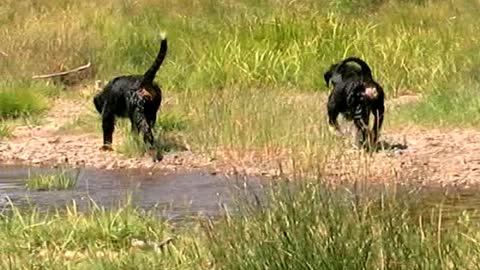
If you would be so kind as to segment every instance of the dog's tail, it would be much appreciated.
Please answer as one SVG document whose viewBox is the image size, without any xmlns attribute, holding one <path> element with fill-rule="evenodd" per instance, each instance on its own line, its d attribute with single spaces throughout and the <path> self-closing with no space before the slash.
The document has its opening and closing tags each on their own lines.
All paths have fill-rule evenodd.
<svg viewBox="0 0 480 270">
<path fill-rule="evenodd" d="M 345 59 L 339 64 L 338 69 L 340 69 L 349 62 L 353 62 L 357 64 L 361 67 L 363 79 L 366 80 L 373 80 L 372 73 L 371 69 L 366 62 L 361 59 L 357 57 L 349 57 Z"/>
<path fill-rule="evenodd" d="M 144 74 L 143 77 L 142 82 L 142 86 L 145 85 L 153 83 L 153 81 L 158 71 L 166 56 L 167 50 L 167 43 L 166 34 L 162 32 L 161 37 L 160 48 L 156 58 L 154 62 Z"/>
</svg>

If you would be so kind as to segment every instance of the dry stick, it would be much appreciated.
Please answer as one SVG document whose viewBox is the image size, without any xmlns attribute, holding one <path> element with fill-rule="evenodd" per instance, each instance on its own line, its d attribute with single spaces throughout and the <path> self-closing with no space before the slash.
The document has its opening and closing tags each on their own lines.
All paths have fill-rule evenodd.
<svg viewBox="0 0 480 270">
<path fill-rule="evenodd" d="M 89 61 L 88 64 L 78 67 L 74 69 L 62 72 L 55 73 L 43 75 L 36 75 L 31 78 L 33 79 L 42 79 L 54 77 L 61 76 L 77 72 L 87 69 L 91 66 L 91 63 Z"/>
<path fill-rule="evenodd" d="M 4 57 L 8 57 L 8 54 L 3 51 L 0 50 L 0 54 L 4 56 Z"/>
</svg>

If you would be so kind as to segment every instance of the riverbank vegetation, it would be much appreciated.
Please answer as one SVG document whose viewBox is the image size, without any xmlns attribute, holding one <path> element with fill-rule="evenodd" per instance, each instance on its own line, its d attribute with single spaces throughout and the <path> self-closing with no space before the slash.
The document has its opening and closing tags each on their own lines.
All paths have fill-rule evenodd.
<svg viewBox="0 0 480 270">
<path fill-rule="evenodd" d="M 444 212 L 440 196 L 435 204 L 427 204 L 419 198 L 415 192 L 395 192 L 390 189 L 380 189 L 373 193 L 371 189 L 332 189 L 318 181 L 302 181 L 298 180 L 287 186 L 283 183 L 254 196 L 238 196 L 239 208 L 230 204 L 221 216 L 213 219 L 201 218 L 186 218 L 185 223 L 173 223 L 160 217 L 161 211 L 146 211 L 135 208 L 129 203 L 110 210 L 104 209 L 91 202 L 88 210 L 80 211 L 75 204 L 63 209 L 47 213 L 33 209 L 18 209 L 14 207 L 3 213 L 0 219 L 0 264 L 2 268 L 95 269 L 337 269 L 474 269 L 480 264 L 479 225 L 474 212 L 456 208 L 457 212 Z M 257 199 L 249 202 L 243 199 L 248 197 Z"/>
</svg>

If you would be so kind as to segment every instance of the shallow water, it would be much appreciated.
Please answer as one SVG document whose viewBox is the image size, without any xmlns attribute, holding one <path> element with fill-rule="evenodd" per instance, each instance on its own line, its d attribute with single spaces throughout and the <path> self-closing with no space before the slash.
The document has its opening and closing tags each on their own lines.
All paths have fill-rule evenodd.
<svg viewBox="0 0 480 270">
<path fill-rule="evenodd" d="M 245 194 L 252 200 L 256 197 L 260 197 L 268 185 L 266 181 L 255 177 L 244 178 L 240 177 L 229 177 L 201 172 L 191 172 L 171 174 L 166 174 L 159 172 L 149 173 L 139 170 L 131 170 L 111 171 L 92 169 L 71 170 L 71 174 L 78 174 L 78 179 L 74 189 L 61 191 L 28 191 L 25 187 L 25 180 L 31 174 L 52 172 L 56 169 L 32 168 L 20 166 L 0 166 L 0 208 L 8 208 L 10 199 L 17 207 L 33 205 L 42 210 L 68 205 L 74 200 L 79 210 L 85 210 L 93 202 L 103 207 L 112 208 L 124 205 L 126 199 L 130 198 L 133 206 L 147 209 L 158 208 L 162 216 L 172 219 L 181 219 L 186 216 L 196 215 L 209 216 L 217 216 L 224 208 L 234 209 L 234 194 Z M 425 187 L 397 187 L 394 192 L 399 196 L 405 195 L 415 208 L 415 212 L 426 215 L 433 210 L 438 212 L 437 205 L 442 203 L 442 215 L 444 219 L 454 220 L 464 211 L 469 211 L 474 219 L 480 220 L 480 216 L 476 212 L 480 205 L 480 188 L 461 189 Z M 365 189 L 377 196 L 378 187 L 366 187 Z"/>
<path fill-rule="evenodd" d="M 8 199 L 12 201 L 14 205 L 19 206 L 36 205 L 41 211 L 53 207 L 61 207 L 70 203 L 74 200 L 80 210 L 86 209 L 92 201 L 103 207 L 110 208 L 124 205 L 125 201 L 130 197 L 132 205 L 145 209 L 159 208 L 164 216 L 175 219 L 187 215 L 204 215 L 209 216 L 216 215 L 226 206 L 232 203 L 233 193 L 243 189 L 247 188 L 249 193 L 259 192 L 262 188 L 261 181 L 256 178 L 245 179 L 240 177 L 234 178 L 229 178 L 225 176 L 216 176 L 200 172 L 195 172 L 172 174 L 163 174 L 159 172 L 150 174 L 137 170 L 110 171 L 91 169 L 72 170 L 73 175 L 78 173 L 78 179 L 74 189 L 59 191 L 30 191 L 25 188 L 25 180 L 31 174 L 54 172 L 54 169 L 34 168 L 15 166 L 0 166 L 0 203 L 5 206 L 9 206 Z"/>
</svg>

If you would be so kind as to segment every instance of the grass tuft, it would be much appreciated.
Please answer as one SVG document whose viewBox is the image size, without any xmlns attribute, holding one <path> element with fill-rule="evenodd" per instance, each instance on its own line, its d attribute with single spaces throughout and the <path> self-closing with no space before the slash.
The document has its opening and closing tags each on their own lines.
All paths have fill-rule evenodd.
<svg viewBox="0 0 480 270">
<path fill-rule="evenodd" d="M 179 135 L 165 132 L 160 130 L 156 132 L 155 131 L 154 135 L 156 146 L 156 150 L 162 153 L 180 151 L 182 151 L 186 149 Z M 119 147 L 119 152 L 123 154 L 128 157 L 137 157 L 141 156 L 145 154 L 147 149 L 143 140 L 143 135 L 138 135 L 130 133 L 125 133 L 123 140 Z"/>
<path fill-rule="evenodd" d="M 27 189 L 32 190 L 41 191 L 64 190 L 73 188 L 76 184 L 78 179 L 78 174 L 74 176 L 66 170 L 62 169 L 52 174 L 41 174 L 29 176 L 26 180 L 26 185 Z"/>
<path fill-rule="evenodd" d="M 26 116 L 38 114 L 46 110 L 46 106 L 45 102 L 42 98 L 35 94 L 27 90 L 21 89 L 15 90 L 6 90 L 0 91 L 0 118 L 17 118 L 22 116 Z"/>
<path fill-rule="evenodd" d="M 61 134 L 75 134 L 94 133 L 101 134 L 102 130 L 101 125 L 101 120 L 96 112 L 89 112 L 80 115 L 74 118 L 70 121 L 61 126 L 57 132 Z"/>
<path fill-rule="evenodd" d="M 0 139 L 3 138 L 7 138 L 11 136 L 12 132 L 12 128 L 10 124 L 6 121 L 0 120 Z"/>
</svg>

